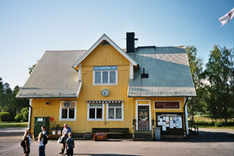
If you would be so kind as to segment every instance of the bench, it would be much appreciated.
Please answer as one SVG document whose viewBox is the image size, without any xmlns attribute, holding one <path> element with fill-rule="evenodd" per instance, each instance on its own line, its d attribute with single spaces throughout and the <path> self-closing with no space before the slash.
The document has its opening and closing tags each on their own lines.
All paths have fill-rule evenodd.
<svg viewBox="0 0 234 156">
<path fill-rule="evenodd" d="M 129 128 L 92 128 L 92 133 L 93 135 L 100 132 L 103 133 L 105 133 L 107 136 L 107 138 L 128 138 L 130 134 L 129 133 Z"/>
</svg>

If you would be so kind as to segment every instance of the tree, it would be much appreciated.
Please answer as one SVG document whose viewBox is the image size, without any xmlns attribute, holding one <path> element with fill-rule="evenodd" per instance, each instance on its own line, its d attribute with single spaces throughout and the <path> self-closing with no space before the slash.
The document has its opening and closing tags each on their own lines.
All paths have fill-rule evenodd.
<svg viewBox="0 0 234 156">
<path fill-rule="evenodd" d="M 204 72 L 204 74 L 209 81 L 210 85 L 206 87 L 208 88 L 209 96 L 207 97 L 208 109 L 213 117 L 216 118 L 224 118 L 225 120 L 226 125 L 227 123 L 227 118 L 232 116 L 233 112 L 234 114 L 233 107 L 233 103 L 232 99 L 233 91 L 233 84 L 232 86 L 233 78 L 233 66 L 232 57 L 231 53 L 226 47 L 222 48 L 215 45 L 212 51 L 210 51 L 210 54 L 208 62 L 206 65 L 206 69 Z"/>
<path fill-rule="evenodd" d="M 189 112 L 193 115 L 196 113 L 194 112 L 204 112 L 206 109 L 206 103 L 204 98 L 205 88 L 203 88 L 202 78 L 203 67 L 203 63 L 201 59 L 199 58 L 197 58 L 197 51 L 196 47 L 192 46 L 187 46 L 185 50 L 186 50 L 190 67 L 190 72 L 191 70 L 192 77 L 194 84 L 197 96 L 192 98 L 188 103 L 188 108 Z"/>
</svg>

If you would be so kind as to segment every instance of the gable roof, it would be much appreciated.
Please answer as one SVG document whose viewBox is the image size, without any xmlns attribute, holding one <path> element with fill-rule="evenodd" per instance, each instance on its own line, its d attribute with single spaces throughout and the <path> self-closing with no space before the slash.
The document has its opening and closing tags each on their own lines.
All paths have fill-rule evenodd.
<svg viewBox="0 0 234 156">
<path fill-rule="evenodd" d="M 22 87 L 16 97 L 19 98 L 46 98 L 50 97 L 55 98 L 78 98 L 79 94 L 82 84 L 82 82 L 78 82 L 78 73 L 74 71 L 71 67 L 72 64 L 83 55 L 87 51 L 81 50 L 77 50 L 73 51 L 46 51 L 43 56 L 23 87 Z"/>
<path fill-rule="evenodd" d="M 196 96 L 196 94 L 191 74 L 186 52 L 184 48 L 178 47 L 158 47 L 153 46 L 149 47 L 142 47 L 136 48 L 135 53 L 129 56 L 134 58 L 139 63 L 140 69 L 134 72 L 134 79 L 129 81 L 128 96 L 131 97 L 161 97 L 192 96 Z M 145 73 L 149 74 L 149 78 L 141 78 L 141 74 L 143 73 L 143 68 L 145 68 Z"/>
<path fill-rule="evenodd" d="M 90 54 L 102 41 L 106 41 L 111 45 L 120 53 L 130 62 L 135 66 L 137 65 L 137 62 L 133 59 L 125 52 L 115 43 L 105 34 L 103 34 L 88 50 L 71 66 L 74 68 L 75 68 Z"/>
</svg>

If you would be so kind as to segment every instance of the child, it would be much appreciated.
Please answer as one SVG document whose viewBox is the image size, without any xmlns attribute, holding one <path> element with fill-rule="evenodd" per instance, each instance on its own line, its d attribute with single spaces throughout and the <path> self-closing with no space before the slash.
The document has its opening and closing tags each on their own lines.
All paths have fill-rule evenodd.
<svg viewBox="0 0 234 156">
<path fill-rule="evenodd" d="M 26 129 L 24 135 L 22 139 L 24 142 L 25 147 L 24 145 L 23 147 L 24 155 L 22 156 L 29 156 L 30 151 L 31 139 L 30 134 L 30 130 L 28 129 Z"/>
<path fill-rule="evenodd" d="M 72 134 L 70 133 L 68 133 L 68 137 L 66 141 L 67 153 L 68 156 L 73 156 L 73 150 L 75 147 L 74 139 L 72 138 Z"/>
<path fill-rule="evenodd" d="M 43 132 L 39 133 L 38 139 L 39 145 L 39 156 L 45 156 L 45 146 L 43 142 L 43 133 L 41 133 Z"/>
</svg>

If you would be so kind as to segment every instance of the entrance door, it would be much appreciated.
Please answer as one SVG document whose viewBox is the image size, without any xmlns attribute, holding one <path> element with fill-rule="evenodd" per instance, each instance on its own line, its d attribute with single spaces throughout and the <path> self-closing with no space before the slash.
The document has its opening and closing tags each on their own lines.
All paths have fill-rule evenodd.
<svg viewBox="0 0 234 156">
<path fill-rule="evenodd" d="M 149 106 L 138 106 L 138 130 L 147 131 L 149 131 Z"/>
</svg>

